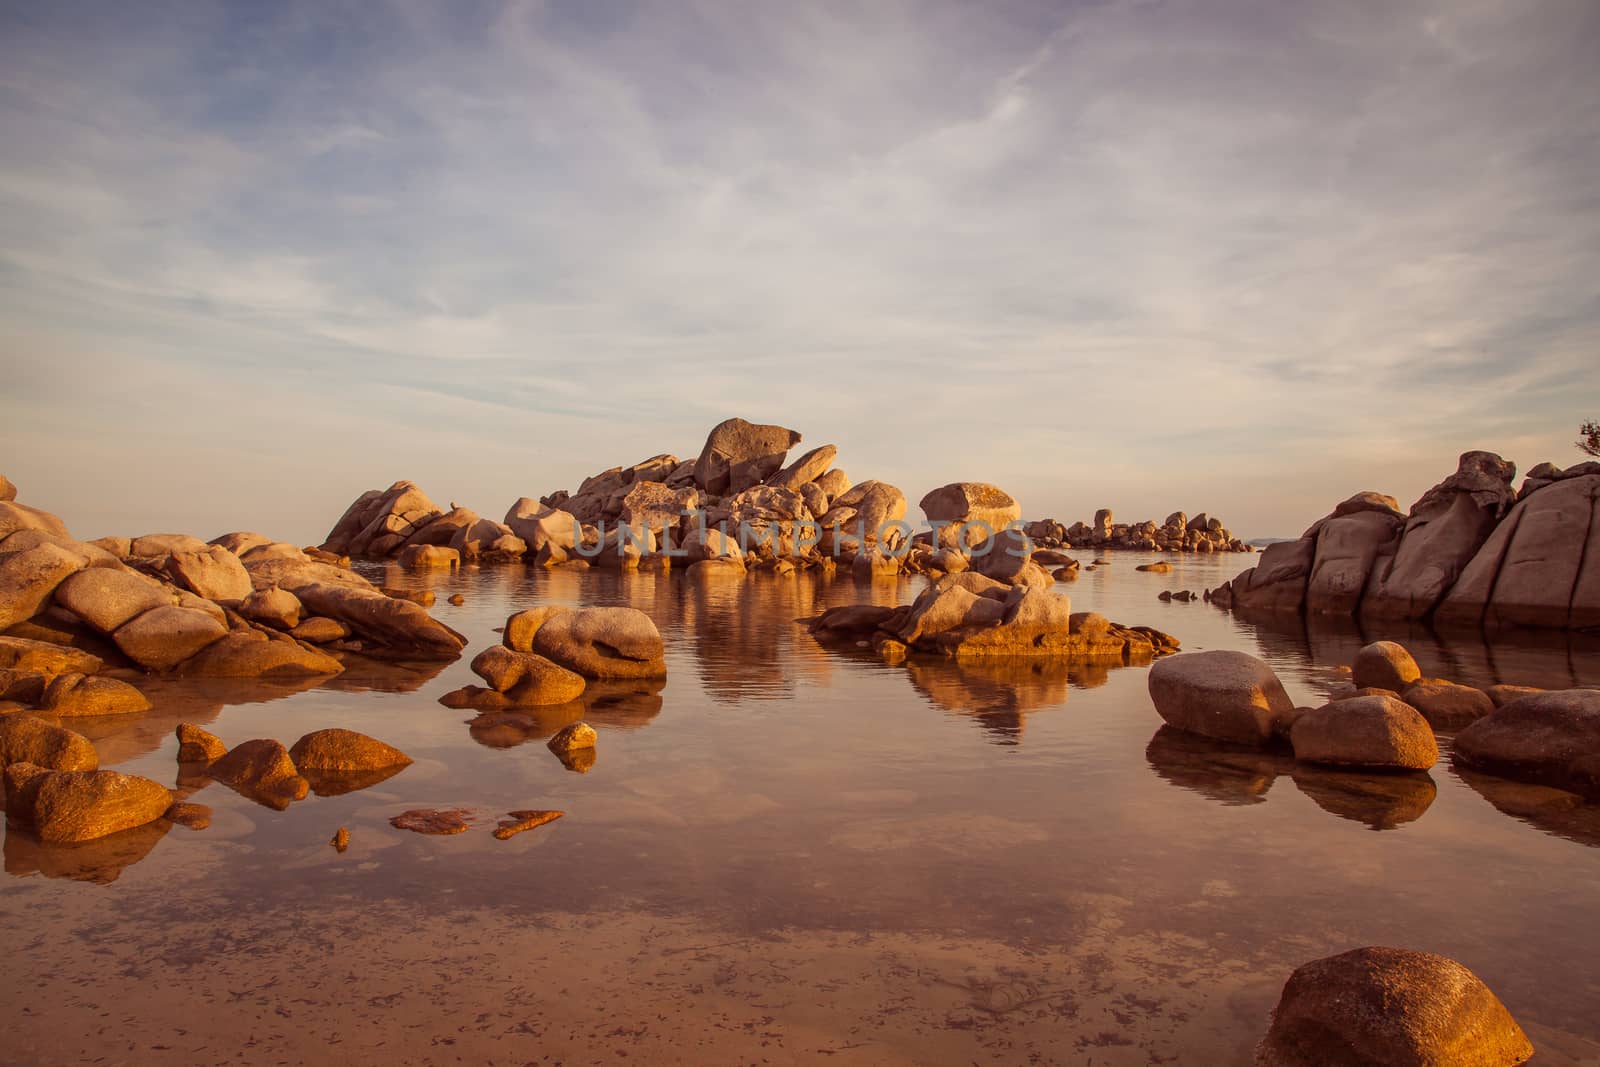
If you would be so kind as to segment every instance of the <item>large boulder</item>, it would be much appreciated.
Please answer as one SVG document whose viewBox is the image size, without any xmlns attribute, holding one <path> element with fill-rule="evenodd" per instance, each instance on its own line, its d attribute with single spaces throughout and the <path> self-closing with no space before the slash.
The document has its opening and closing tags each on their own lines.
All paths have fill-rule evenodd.
<svg viewBox="0 0 1600 1067">
<path fill-rule="evenodd" d="M 825 547 L 831 546 L 835 538 L 840 534 L 865 544 L 875 543 L 881 538 L 895 539 L 890 534 L 899 528 L 889 524 L 903 522 L 908 503 L 902 491 L 887 483 L 869 480 L 855 485 L 831 501 L 830 509 L 817 520 L 823 531 L 823 543 Z"/>
<path fill-rule="evenodd" d="M 1600 628 L 1600 473 L 1555 481 L 1519 501 L 1474 556 L 1437 610 L 1436 621 L 1442 625 L 1480 623 L 1492 627 Z"/>
<path fill-rule="evenodd" d="M 919 505 L 931 523 L 946 524 L 939 531 L 936 543 L 939 547 L 968 547 L 979 544 L 1020 519 L 1021 510 L 1015 499 L 998 487 L 988 483 L 957 482 L 932 490 L 922 498 Z"/>
<path fill-rule="evenodd" d="M 1310 537 L 1296 540 L 1274 543 L 1264 549 L 1257 564 L 1234 578 L 1227 586 L 1232 606 L 1251 610 L 1281 612 L 1300 612 L 1304 606 L 1308 582 L 1315 561 L 1316 541 Z"/>
<path fill-rule="evenodd" d="M 1437 744 L 1431 727 L 1417 710 L 1395 697 L 1372 695 L 1341 700 L 1298 714 L 1289 733 L 1296 758 L 1315 763 L 1393 769 L 1426 770 L 1438 762 Z"/>
<path fill-rule="evenodd" d="M 388 597 L 373 589 L 309 581 L 291 589 L 311 613 L 343 622 L 356 634 L 380 647 L 386 654 L 418 656 L 424 658 L 455 658 L 466 644 L 464 637 L 431 617 L 423 607 L 409 601 Z"/>
<path fill-rule="evenodd" d="M 1461 730 L 1454 739 L 1454 757 L 1467 766 L 1506 777 L 1552 785 L 1600 797 L 1600 690 L 1575 689 L 1533 693 L 1513 699 Z"/>
<path fill-rule="evenodd" d="M 1391 641 L 1379 641 L 1368 644 L 1358 651 L 1351 668 L 1351 682 L 1358 688 L 1375 688 L 1401 693 L 1422 676 L 1414 659 L 1402 645 Z"/>
<path fill-rule="evenodd" d="M 299 625 L 303 611 L 300 601 L 288 590 L 275 586 L 271 586 L 264 589 L 253 590 L 243 601 L 238 609 L 241 615 L 254 622 L 287 631 L 292 630 Z"/>
<path fill-rule="evenodd" d="M 665 676 L 664 645 L 654 622 L 642 611 L 625 607 L 596 607 L 569 611 L 552 612 L 532 636 L 530 650 L 589 679 L 657 678 Z"/>
<path fill-rule="evenodd" d="M 183 661 L 176 669 L 178 674 L 191 677 L 238 678 L 299 678 L 339 674 L 344 670 L 343 664 L 331 656 L 296 639 L 291 635 L 247 627 L 235 629 Z"/>
<path fill-rule="evenodd" d="M 52 676 L 72 672 L 87 674 L 97 674 L 106 664 L 98 657 L 79 649 L 37 640 L 0 635 L 0 669 L 36 673 Z"/>
<path fill-rule="evenodd" d="M 803 438 L 800 433 L 780 426 L 754 424 L 734 417 L 719 424 L 711 430 L 694 467 L 694 484 L 700 489 L 715 495 L 728 495 L 761 483 L 782 469 L 788 451 Z"/>
<path fill-rule="evenodd" d="M 283 810 L 293 801 L 303 799 L 309 792 L 309 783 L 298 771 L 284 746 L 278 741 L 270 739 L 255 739 L 237 745 L 207 767 L 206 773 L 212 778 L 267 806 Z"/>
<path fill-rule="evenodd" d="M 1148 689 L 1159 715 L 1175 728 L 1219 740 L 1256 745 L 1266 744 L 1295 711 L 1295 706 L 1268 663 L 1244 653 L 1226 649 L 1181 654 L 1157 662 L 1149 672 Z"/>
<path fill-rule="evenodd" d="M 133 618 L 157 607 L 176 605 L 177 595 L 173 589 L 146 575 L 127 569 L 90 568 L 71 575 L 58 586 L 54 595 L 55 603 L 69 611 L 99 632 L 109 634 Z"/>
<path fill-rule="evenodd" d="M 814 482 L 827 472 L 837 455 L 837 447 L 830 444 L 810 450 L 768 480 L 768 484 L 775 487 L 799 491 L 803 486 Z"/>
<path fill-rule="evenodd" d="M 1467 968 L 1447 957 L 1401 949 L 1370 946 L 1305 964 L 1291 974 L 1273 1013 L 1269 1030 L 1256 1052 L 1256 1067 L 1324 1067 L 1365 1064 L 1389 1067 L 1507 1067 L 1527 1061 L 1535 1053 L 1531 1043 L 1499 999 Z"/>
<path fill-rule="evenodd" d="M 17 792 L 25 801 L 14 808 L 8 780 L 7 818 L 32 826 L 34 832 L 45 844 L 69 844 L 93 840 L 146 824 L 162 817 L 173 802 L 171 790 L 149 779 L 108 770 L 43 771 Z M 8 769 L 8 779 L 11 771 L 30 766 L 23 763 Z"/>
<path fill-rule="evenodd" d="M 1023 531 L 1016 529 L 1003 529 L 992 537 L 979 542 L 971 557 L 971 570 L 988 578 L 1009 583 L 1025 573 L 1030 563 L 1033 550 L 1032 542 Z"/>
<path fill-rule="evenodd" d="M 111 636 L 121 651 L 141 667 L 154 671 L 163 671 L 174 667 L 207 646 L 222 639 L 228 632 L 224 624 L 203 610 L 174 606 L 161 606 L 147 611 L 119 627 Z"/>
<path fill-rule="evenodd" d="M 252 592 L 251 578 L 238 557 L 224 547 L 213 545 L 197 551 L 177 551 L 168 556 L 165 567 L 166 572 L 176 585 L 204 598 L 223 603 L 238 603 Z"/>
<path fill-rule="evenodd" d="M 1450 590 L 1512 504 L 1515 465 L 1492 453 L 1476 451 L 1461 455 L 1457 472 L 1426 492 L 1411 508 L 1397 550 L 1386 566 L 1376 568 L 1361 604 L 1362 615 L 1371 617 L 1419 619 L 1430 614 Z"/>
<path fill-rule="evenodd" d="M 342 728 L 328 728 L 304 735 L 289 749 L 289 757 L 296 769 L 303 773 L 307 771 L 336 772 L 359 772 L 411 765 L 412 759 L 397 748 L 362 733 Z"/>
<path fill-rule="evenodd" d="M 25 713 L 0 715 L 0 768 L 15 763 L 26 763 L 50 770 L 95 770 L 98 766 L 98 756 L 91 742 L 80 734 Z"/>
<path fill-rule="evenodd" d="M 0 630 L 5 630 L 34 616 L 43 608 L 56 588 L 69 576 L 83 569 L 86 565 L 84 558 L 52 543 L 41 543 L 20 551 L 0 551 Z"/>
<path fill-rule="evenodd" d="M 1391 507 L 1392 500 L 1370 492 L 1357 495 L 1340 504 L 1333 514 L 1318 523 L 1308 535 L 1315 538 L 1313 564 L 1307 582 L 1305 611 L 1318 614 L 1353 614 L 1357 609 L 1376 561 L 1392 553 L 1404 523 L 1404 516 Z"/>
<path fill-rule="evenodd" d="M 536 554 L 550 545 L 569 551 L 579 541 L 580 527 L 578 519 L 567 511 L 550 507 L 529 498 L 519 498 L 508 511 L 505 517 L 505 525 L 526 543 L 528 552 Z"/>
<path fill-rule="evenodd" d="M 386 557 L 405 545 L 411 536 L 438 518 L 443 513 L 412 481 L 403 480 L 395 483 L 385 492 L 363 494 L 339 522 L 321 547 L 326 551 L 340 555 Z"/>
</svg>

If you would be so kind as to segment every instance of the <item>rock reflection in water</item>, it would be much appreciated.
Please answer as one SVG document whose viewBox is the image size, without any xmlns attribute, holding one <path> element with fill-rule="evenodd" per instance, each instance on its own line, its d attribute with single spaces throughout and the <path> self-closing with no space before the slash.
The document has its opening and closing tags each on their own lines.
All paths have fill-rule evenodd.
<svg viewBox="0 0 1600 1067">
<path fill-rule="evenodd" d="M 1065 704 L 1071 687 L 1092 688 L 1105 684 L 1109 668 L 1102 665 L 1076 664 L 1063 660 L 1033 659 L 962 661 L 914 656 L 903 666 L 914 689 L 940 709 L 973 717 L 997 744 L 1018 744 L 1024 732 L 1026 714 Z"/>
<path fill-rule="evenodd" d="M 1551 787 L 1514 781 L 1485 774 L 1454 764 L 1451 773 L 1490 803 L 1498 811 L 1551 835 L 1591 847 L 1600 847 L 1600 804 L 1589 803 L 1579 795 Z"/>
<path fill-rule="evenodd" d="M 1367 773 L 1336 770 L 1298 762 L 1286 751 L 1253 749 L 1205 739 L 1164 725 L 1157 730 L 1146 748 L 1146 760 L 1158 776 L 1174 785 L 1227 805 L 1262 804 L 1279 776 L 1288 776 L 1302 793 L 1323 810 L 1341 818 L 1358 822 L 1375 830 L 1394 829 L 1420 818 L 1436 798 L 1437 788 L 1430 775 L 1407 773 Z"/>
<path fill-rule="evenodd" d="M 467 723 L 473 741 L 490 748 L 511 748 L 531 741 L 548 739 L 565 726 L 585 720 L 598 729 L 638 729 L 659 716 L 663 703 L 660 693 L 666 684 L 659 680 L 631 680 L 627 681 L 593 681 L 579 699 L 560 704 L 483 712 Z"/>
<path fill-rule="evenodd" d="M 1235 609 L 1235 615 L 1269 660 L 1296 662 L 1325 667 L 1351 663 L 1359 649 L 1376 640 L 1396 640 L 1410 651 L 1425 676 L 1441 677 L 1480 688 L 1499 683 L 1533 685 L 1543 688 L 1565 688 L 1600 684 L 1600 635 L 1579 632 L 1501 631 L 1490 635 L 1480 630 L 1435 630 L 1421 623 L 1398 620 L 1365 620 L 1358 617 L 1307 616 Z"/>
<path fill-rule="evenodd" d="M 736 581 L 689 577 L 678 583 L 682 630 L 689 638 L 706 694 L 720 704 L 734 705 L 748 699 L 778 699 L 793 695 L 796 675 L 820 681 L 827 679 L 829 660 L 800 627 L 773 626 L 774 619 L 797 619 L 822 611 L 827 584 L 811 573 L 786 576 L 758 574 Z"/>
<path fill-rule="evenodd" d="M 167 819 L 158 820 L 91 841 L 74 844 L 46 844 L 30 833 L 11 827 L 7 828 L 3 847 L 5 872 L 11 876 L 25 877 L 37 874 L 49 879 L 67 879 L 105 885 L 113 882 L 129 867 L 145 859 L 173 826 Z"/>
</svg>

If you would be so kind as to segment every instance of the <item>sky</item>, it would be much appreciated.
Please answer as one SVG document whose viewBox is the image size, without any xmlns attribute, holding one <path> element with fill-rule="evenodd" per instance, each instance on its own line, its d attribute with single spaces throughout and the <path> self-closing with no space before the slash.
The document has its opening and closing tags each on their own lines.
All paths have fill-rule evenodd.
<svg viewBox="0 0 1600 1067">
<path fill-rule="evenodd" d="M 801 430 L 805 447 L 834 442 L 849 476 L 898 484 L 912 501 L 950 480 L 989 480 L 1017 496 L 1028 518 L 1088 519 L 1101 506 L 1127 521 L 1209 510 L 1242 536 L 1293 536 L 1355 490 L 1378 489 L 1408 505 L 1474 447 L 1517 461 L 1574 463 L 1577 424 L 1600 415 L 1600 10 L 1594 0 L 1109 0 L 1095 3 L 429 2 L 30 4 L 0 0 L 0 471 L 80 536 L 245 529 L 315 543 L 359 492 L 410 477 L 432 496 L 498 518 L 515 498 L 575 487 L 584 475 L 663 452 L 692 458 L 712 424 L 733 415 Z"/>
</svg>

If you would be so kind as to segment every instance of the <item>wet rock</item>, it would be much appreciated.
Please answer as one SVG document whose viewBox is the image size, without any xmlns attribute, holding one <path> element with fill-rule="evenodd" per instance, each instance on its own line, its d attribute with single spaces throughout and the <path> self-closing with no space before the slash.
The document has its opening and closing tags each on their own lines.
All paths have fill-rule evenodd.
<svg viewBox="0 0 1600 1067">
<path fill-rule="evenodd" d="M 209 806 L 190 802 L 178 802 L 172 804 L 166 812 L 164 817 L 174 823 L 196 831 L 206 829 L 210 825 L 214 812 Z"/>
<path fill-rule="evenodd" d="M 582 749 L 593 749 L 597 742 L 597 732 L 586 722 L 581 721 L 564 726 L 546 743 L 550 750 L 558 755 L 569 754 Z"/>
<path fill-rule="evenodd" d="M 181 663 L 176 672 L 186 677 L 273 678 L 309 677 L 338 674 L 344 670 L 343 664 L 328 654 L 300 643 L 290 635 L 246 628 L 234 630 Z"/>
<path fill-rule="evenodd" d="M 98 756 L 91 742 L 76 732 L 24 713 L 0 715 L 0 768 L 15 763 L 29 764 L 47 770 L 95 770 L 98 766 Z"/>
<path fill-rule="evenodd" d="M 852 640 L 869 635 L 881 627 L 887 627 L 891 618 L 895 616 L 897 610 L 888 606 L 864 604 L 849 604 L 828 609 L 808 622 L 809 631 L 820 640 Z"/>
<path fill-rule="evenodd" d="M 465 598 L 462 594 L 454 594 L 447 598 L 447 602 L 453 606 L 462 606 L 465 602 Z"/>
<path fill-rule="evenodd" d="M 134 686 L 118 679 L 74 673 L 57 675 L 46 687 L 38 704 L 40 709 L 59 717 L 118 715 L 147 711 L 151 706 L 149 700 Z"/>
<path fill-rule="evenodd" d="M 516 810 L 508 813 L 510 818 L 499 821 L 492 835 L 499 840 L 507 840 L 518 834 L 547 824 L 564 816 L 565 812 L 557 810 Z"/>
<path fill-rule="evenodd" d="M 0 631 L 29 619 L 40 611 L 58 585 L 69 576 L 83 569 L 86 563 L 82 558 L 54 544 L 45 543 L 17 552 L 0 551 Z"/>
<path fill-rule="evenodd" d="M 622 607 L 599 607 L 552 613 L 538 628 L 531 641 L 531 650 L 563 667 L 591 679 L 665 677 L 664 644 L 653 621 L 640 610 Z"/>
<path fill-rule="evenodd" d="M 1408 1067 L 1504 1067 L 1525 1062 L 1533 1055 L 1534 1047 L 1501 1002 L 1469 969 L 1446 957 L 1403 949 L 1368 947 L 1315 961 L 1297 968 L 1287 982 L 1272 1017 L 1269 1032 L 1256 1051 L 1257 1067 L 1323 1067 L 1330 1064 L 1369 1064 Z"/>
<path fill-rule="evenodd" d="M 466 832 L 476 814 L 469 809 L 411 809 L 391 818 L 389 823 L 396 828 L 429 835 L 447 835 Z"/>
<path fill-rule="evenodd" d="M 1334 702 L 1297 715 L 1289 736 L 1297 759 L 1313 763 L 1413 770 L 1428 770 L 1438 761 L 1438 748 L 1431 726 L 1415 708 L 1393 697 L 1365 696 Z"/>
<path fill-rule="evenodd" d="M 210 763 L 226 754 L 227 749 L 222 740 L 195 724 L 183 723 L 177 727 L 175 732 L 179 745 L 177 760 L 183 763 Z"/>
<path fill-rule="evenodd" d="M 435 569 L 450 569 L 460 565 L 460 553 L 454 549 L 435 545 L 409 545 L 399 554 L 399 563 L 404 569 L 420 571 Z"/>
<path fill-rule="evenodd" d="M 8 779 L 7 818 L 29 825 L 42 843 L 63 844 L 88 841 L 146 824 L 162 817 L 173 802 L 169 789 L 147 778 L 105 770 L 44 771 L 25 784 L 18 794 L 22 802 L 13 808 Z M 30 765 L 14 764 L 7 772 L 23 767 L 23 774 Z"/>
<path fill-rule="evenodd" d="M 1420 671 L 1411 655 L 1403 646 L 1391 641 L 1379 641 L 1367 645 L 1358 652 L 1352 664 L 1352 683 L 1359 688 L 1374 687 L 1401 693 L 1421 677 Z"/>
<path fill-rule="evenodd" d="M 1465 725 L 1492 712 L 1495 706 L 1489 696 L 1481 690 L 1442 679 L 1423 678 L 1412 684 L 1404 693 L 1404 701 L 1414 708 L 1435 728 L 1449 729 Z"/>
<path fill-rule="evenodd" d="M 176 585 L 201 597 L 223 603 L 236 603 L 249 596 L 253 589 L 250 576 L 236 555 L 221 546 L 211 545 L 195 551 L 174 551 L 167 559 L 165 570 Z"/>
<path fill-rule="evenodd" d="M 521 652 L 502 646 L 491 646 L 477 655 L 471 664 L 472 670 L 486 681 L 496 692 L 505 694 L 508 706 L 530 706 L 559 704 L 575 699 L 583 693 L 586 683 L 583 676 L 560 666 L 543 656 L 529 652 Z"/>
<path fill-rule="evenodd" d="M 242 743 L 211 763 L 207 770 L 208 776 L 230 786 L 242 794 L 264 805 L 282 810 L 293 801 L 304 799 L 309 791 L 309 783 L 297 770 L 287 751 L 279 741 L 268 739 L 256 739 Z"/>
<path fill-rule="evenodd" d="M 1157 562 L 1139 565 L 1135 569 L 1142 572 L 1163 573 L 1171 573 L 1173 569 L 1172 564 L 1165 562 Z"/>
<path fill-rule="evenodd" d="M 1454 757 L 1465 766 L 1510 778 L 1556 786 L 1593 797 L 1600 797 L 1600 784 L 1594 772 L 1600 768 L 1600 690 L 1576 689 L 1535 693 L 1513 699 L 1459 731 L 1454 741 Z"/>
<path fill-rule="evenodd" d="M 1151 669 L 1148 681 L 1150 695 L 1160 716 L 1173 727 L 1217 740 L 1256 745 L 1265 744 L 1273 737 L 1278 719 L 1294 714 L 1295 706 L 1268 664 L 1243 652 L 1216 650 L 1181 654 L 1158 662 Z"/>
<path fill-rule="evenodd" d="M 175 606 L 162 606 L 145 612 L 119 627 L 112 636 L 121 651 L 136 663 L 148 670 L 161 671 L 174 667 L 210 644 L 223 638 L 227 633 L 225 626 L 203 611 Z"/>
<path fill-rule="evenodd" d="M 254 590 L 245 597 L 239 608 L 239 613 L 247 619 L 285 631 L 293 631 L 300 623 L 303 609 L 299 599 L 292 593 L 275 585 L 259 590 Z"/>
<path fill-rule="evenodd" d="M 988 483 L 958 482 L 934 489 L 923 497 L 919 505 L 931 523 L 947 524 L 939 530 L 935 542 L 936 546 L 966 548 L 980 544 L 1020 519 L 1021 509 L 1013 497 L 998 487 Z"/>
<path fill-rule="evenodd" d="M 348 849 L 350 840 L 350 833 L 347 827 L 341 825 L 330 840 L 329 844 L 336 849 L 337 852 L 343 853 Z"/>
<path fill-rule="evenodd" d="M 314 616 L 306 619 L 289 631 L 289 635 L 297 640 L 316 645 L 325 645 L 348 638 L 351 634 L 350 627 L 338 620 L 319 616 Z"/>
<path fill-rule="evenodd" d="M 154 608 L 175 605 L 175 592 L 154 579 L 134 571 L 103 568 L 90 568 L 67 577 L 55 591 L 53 600 L 101 633 L 109 634 L 130 620 Z"/>
<path fill-rule="evenodd" d="M 342 728 L 328 728 L 303 735 L 288 752 L 289 757 L 298 771 L 362 771 L 411 765 L 411 758 L 396 748 L 362 733 Z"/>
<path fill-rule="evenodd" d="M 902 561 L 897 557 L 885 552 L 874 546 L 856 556 L 851 565 L 852 577 L 859 581 L 890 580 L 898 578 L 902 569 Z"/>
<path fill-rule="evenodd" d="M 752 424 L 738 417 L 719 424 L 711 430 L 693 469 L 693 482 L 699 489 L 720 496 L 730 495 L 761 483 L 782 469 L 788 451 L 801 440 L 801 433 L 779 426 Z"/>
<path fill-rule="evenodd" d="M 311 581 L 291 589 L 305 607 L 314 614 L 338 620 L 362 638 L 371 641 L 390 654 L 416 656 L 420 658 L 455 658 L 465 645 L 465 638 L 433 618 L 419 605 L 385 596 L 378 591 Z"/>
</svg>

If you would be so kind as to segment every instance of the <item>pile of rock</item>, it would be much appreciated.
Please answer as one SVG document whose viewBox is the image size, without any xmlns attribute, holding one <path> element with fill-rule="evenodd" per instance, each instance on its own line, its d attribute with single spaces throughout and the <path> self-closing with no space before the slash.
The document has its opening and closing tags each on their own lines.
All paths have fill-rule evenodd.
<svg viewBox="0 0 1600 1067">
<path fill-rule="evenodd" d="M 1431 621 L 1441 626 L 1600 628 L 1600 463 L 1588 462 L 1561 470 L 1541 463 L 1516 492 L 1511 489 L 1516 467 L 1493 453 L 1474 451 L 1461 455 L 1457 471 L 1426 492 L 1405 514 L 1392 497 L 1369 491 L 1348 498 L 1296 540 L 1268 546 L 1259 564 L 1207 594 L 1214 603 L 1239 609 Z"/>
<path fill-rule="evenodd" d="M 399 773 L 413 762 L 405 753 L 381 741 L 355 731 L 339 728 L 322 729 L 303 736 L 289 749 L 277 740 L 263 738 L 245 741 L 231 748 L 201 727 L 185 723 L 177 728 L 180 783 L 200 784 L 208 780 L 220 781 L 257 803 L 280 811 L 313 792 L 320 796 L 342 795 L 375 785 Z"/>
<path fill-rule="evenodd" d="M 1116 523 L 1111 509 L 1099 509 L 1092 523 L 1077 522 L 1065 528 L 1051 520 L 1028 524 L 1028 533 L 1041 543 L 1063 547 L 1086 547 L 1151 551 L 1228 552 L 1253 552 L 1254 548 L 1233 535 L 1219 519 L 1202 512 L 1191 518 L 1181 511 L 1172 513 L 1161 524 L 1149 519 L 1138 523 Z"/>
<path fill-rule="evenodd" d="M 83 542 L 73 539 L 59 517 L 10 501 L 0 502 L 0 635 L 76 647 L 92 652 L 93 667 L 75 672 L 90 675 L 106 664 L 206 677 L 301 677 L 337 674 L 344 669 L 336 651 L 395 657 L 454 658 L 465 641 L 414 604 L 390 598 L 348 568 L 348 560 L 319 550 L 306 551 L 255 533 L 230 533 L 208 543 L 182 534 L 161 534 Z"/>
<path fill-rule="evenodd" d="M 503 629 L 502 644 L 487 648 L 475 657 L 470 668 L 489 685 L 463 687 L 440 698 L 448 707 L 498 710 L 563 704 L 580 698 L 591 680 L 628 680 L 665 678 L 664 643 L 653 621 L 644 612 L 628 607 L 597 607 L 587 608 L 541 607 L 512 614 Z"/>
<path fill-rule="evenodd" d="M 868 644 L 886 660 L 899 662 L 915 651 L 966 659 L 1045 657 L 1062 661 L 1111 664 L 1145 663 L 1179 648 L 1176 639 L 1147 627 L 1124 627 L 1094 613 L 1072 613 L 1070 598 L 1026 583 L 1009 584 L 974 571 L 946 575 L 936 580 L 910 604 L 892 608 L 878 605 L 850 605 L 829 609 L 807 623 L 819 642 Z"/>
</svg>

